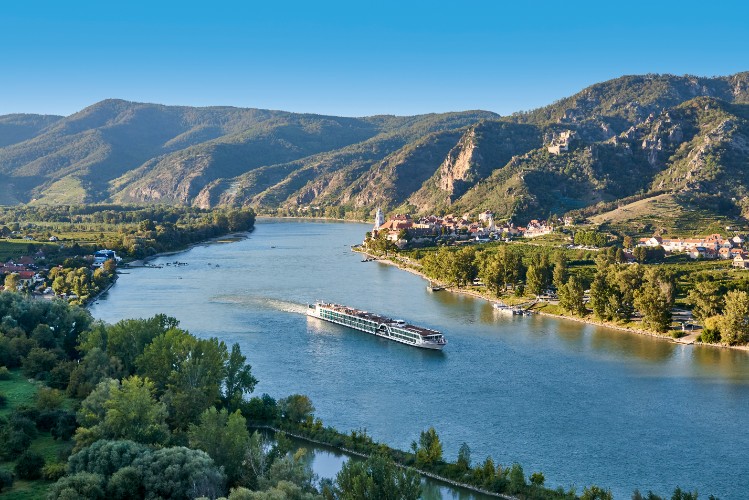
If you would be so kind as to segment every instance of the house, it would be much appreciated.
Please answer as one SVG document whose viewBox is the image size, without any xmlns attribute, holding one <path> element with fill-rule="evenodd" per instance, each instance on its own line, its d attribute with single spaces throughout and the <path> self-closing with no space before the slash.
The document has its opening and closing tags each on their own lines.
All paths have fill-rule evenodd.
<svg viewBox="0 0 749 500">
<path fill-rule="evenodd" d="M 662 246 L 664 242 L 662 238 L 654 236 L 649 238 L 640 238 L 638 246 L 653 247 Z"/>
<path fill-rule="evenodd" d="M 93 267 L 102 267 L 103 263 L 109 260 L 115 260 L 113 261 L 118 262 L 122 259 L 117 256 L 115 251 L 111 250 L 104 249 L 95 251 L 93 257 Z"/>
<path fill-rule="evenodd" d="M 749 258 L 746 257 L 741 255 L 736 255 L 733 260 L 733 266 L 734 268 L 745 269 L 749 269 Z"/>
<path fill-rule="evenodd" d="M 703 258 L 706 259 L 714 259 L 718 257 L 718 252 L 716 249 L 703 247 L 704 246 L 696 246 L 698 247 L 691 248 L 688 253 L 689 257 L 693 259 Z"/>
<path fill-rule="evenodd" d="M 32 271 L 19 271 L 18 274 L 18 280 L 20 284 L 25 285 L 31 286 L 34 282 L 35 277 L 35 273 Z"/>
</svg>

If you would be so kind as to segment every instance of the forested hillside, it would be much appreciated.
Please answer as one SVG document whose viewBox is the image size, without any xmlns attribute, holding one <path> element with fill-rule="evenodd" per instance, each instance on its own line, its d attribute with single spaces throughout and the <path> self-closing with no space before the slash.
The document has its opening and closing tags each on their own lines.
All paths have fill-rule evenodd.
<svg viewBox="0 0 749 500">
<path fill-rule="evenodd" d="M 230 107 L 195 108 L 105 100 L 70 116 L 11 115 L 0 117 L 0 203 L 153 202 L 197 206 L 251 206 L 261 212 L 302 213 L 311 209 L 368 217 L 376 207 L 417 213 L 492 210 L 500 217 L 521 221 L 574 211 L 583 217 L 598 216 L 633 198 L 668 195 L 675 207 L 699 207 L 708 219 L 713 215 L 736 217 L 749 213 L 747 162 L 749 142 L 749 72 L 731 76 L 707 78 L 665 75 L 627 76 L 597 84 L 546 107 L 503 117 L 483 110 L 404 117 L 388 116 L 349 118 Z M 570 133 L 569 150 L 553 156 L 546 147 L 563 133 Z"/>
</svg>

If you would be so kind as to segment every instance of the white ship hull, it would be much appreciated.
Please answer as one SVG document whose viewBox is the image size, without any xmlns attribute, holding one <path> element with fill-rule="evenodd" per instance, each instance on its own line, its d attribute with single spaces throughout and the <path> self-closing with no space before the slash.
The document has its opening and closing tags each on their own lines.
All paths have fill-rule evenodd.
<svg viewBox="0 0 749 500">
<path fill-rule="evenodd" d="M 439 332 L 406 324 L 402 321 L 398 321 L 343 306 L 332 304 L 317 304 L 309 305 L 307 311 L 308 315 L 319 319 L 344 326 L 400 343 L 430 350 L 442 350 L 448 341 Z"/>
</svg>

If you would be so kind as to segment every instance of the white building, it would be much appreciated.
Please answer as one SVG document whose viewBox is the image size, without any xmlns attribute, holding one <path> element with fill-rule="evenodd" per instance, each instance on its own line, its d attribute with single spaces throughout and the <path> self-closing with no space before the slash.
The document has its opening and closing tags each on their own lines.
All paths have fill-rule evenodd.
<svg viewBox="0 0 749 500">
<path fill-rule="evenodd" d="M 378 207 L 375 217 L 375 221 L 373 230 L 377 231 L 379 227 L 383 225 L 385 221 L 383 212 L 382 212 L 381 208 Z"/>
</svg>

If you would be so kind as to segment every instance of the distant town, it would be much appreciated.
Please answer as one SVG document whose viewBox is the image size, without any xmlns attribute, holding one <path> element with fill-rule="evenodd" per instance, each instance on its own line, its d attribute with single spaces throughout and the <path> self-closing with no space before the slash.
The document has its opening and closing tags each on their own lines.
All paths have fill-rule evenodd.
<svg viewBox="0 0 749 500">
<path fill-rule="evenodd" d="M 375 237 L 382 232 L 386 232 L 386 239 L 396 244 L 399 248 L 403 248 L 409 244 L 428 243 L 441 239 L 445 240 L 464 241 L 472 240 L 481 242 L 518 237 L 531 238 L 552 233 L 557 226 L 573 226 L 573 221 L 571 217 L 558 218 L 554 221 L 544 220 L 532 220 L 525 226 L 517 226 L 511 222 L 496 225 L 492 211 L 481 212 L 477 219 L 466 213 L 459 216 L 452 214 L 441 216 L 431 215 L 414 219 L 408 214 L 398 214 L 385 221 L 383 212 L 378 208 L 375 218 L 373 233 Z"/>
<path fill-rule="evenodd" d="M 492 211 L 486 211 L 473 218 L 469 213 L 458 215 L 450 214 L 442 216 L 432 215 L 415 218 L 408 214 L 395 214 L 386 221 L 382 210 L 377 209 L 374 226 L 369 236 L 374 239 L 379 237 L 391 242 L 400 250 L 410 247 L 431 246 L 442 242 L 456 244 L 485 243 L 493 241 L 511 241 L 518 238 L 530 239 L 551 234 L 560 228 L 566 228 L 572 233 L 575 226 L 573 219 L 567 216 L 543 220 L 533 219 L 525 226 L 516 225 L 511 222 L 496 224 Z M 738 234 L 731 237 L 725 237 L 719 234 L 712 234 L 707 236 L 688 238 L 663 238 L 659 236 L 641 238 L 635 242 L 623 245 L 623 255 L 626 260 L 633 262 L 638 260 L 638 248 L 663 250 L 664 255 L 685 254 L 694 259 L 732 259 L 734 268 L 749 269 L 749 250 L 744 248 L 748 236 Z M 595 248 L 605 245 L 578 245 L 582 248 Z M 571 236 L 570 241 L 575 242 Z"/>
</svg>

